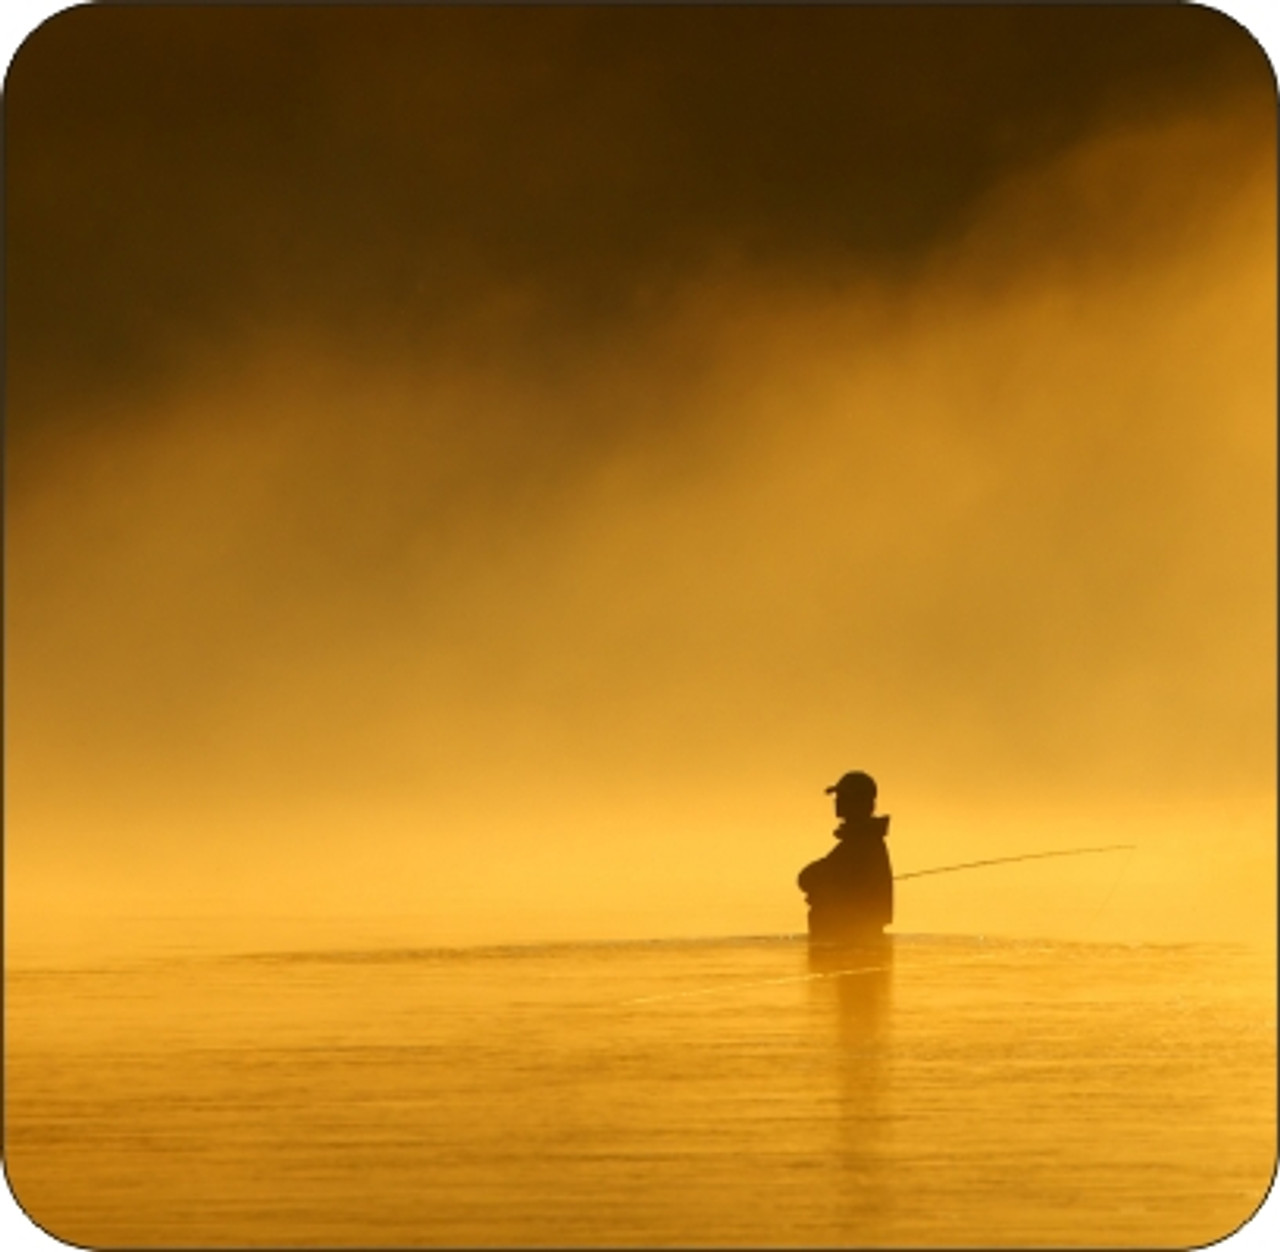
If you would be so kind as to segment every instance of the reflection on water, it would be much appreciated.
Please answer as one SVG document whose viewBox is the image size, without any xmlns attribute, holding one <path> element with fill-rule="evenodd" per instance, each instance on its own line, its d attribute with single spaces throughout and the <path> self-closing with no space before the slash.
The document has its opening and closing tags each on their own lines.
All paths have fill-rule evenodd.
<svg viewBox="0 0 1280 1252">
<path fill-rule="evenodd" d="M 808 965 L 815 978 L 809 985 L 815 1030 L 824 1032 L 833 1046 L 836 1104 L 834 1161 L 840 1173 L 838 1222 L 843 1229 L 857 1231 L 870 1243 L 891 1239 L 894 1189 L 883 1185 L 884 1172 L 892 1166 L 892 1098 L 890 1090 L 890 1016 L 894 953 L 893 941 L 887 936 L 857 945 L 810 945 Z"/>
<path fill-rule="evenodd" d="M 862 1044 L 871 1045 L 884 1034 L 889 1011 L 895 950 L 894 942 L 889 935 L 857 945 L 828 945 L 811 943 L 808 948 L 808 968 L 814 976 L 814 990 L 833 990 L 841 1041 L 853 1047 Z"/>
<path fill-rule="evenodd" d="M 1274 984 L 1266 962 L 1230 948 L 1040 944 L 903 936 L 870 949 L 812 950 L 794 938 L 455 950 L 337 951 L 162 960 L 80 969 L 11 971 L 7 990 L 7 1153 L 12 1182 L 27 1209 L 64 1240 L 95 1245 L 543 1245 L 1185 1245 L 1210 1242 L 1244 1220 L 1265 1191 L 1274 1159 Z"/>
</svg>

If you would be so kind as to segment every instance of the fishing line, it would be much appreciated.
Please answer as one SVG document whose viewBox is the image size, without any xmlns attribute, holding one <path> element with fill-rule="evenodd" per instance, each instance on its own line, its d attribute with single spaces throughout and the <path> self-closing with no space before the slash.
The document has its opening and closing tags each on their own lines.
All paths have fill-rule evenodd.
<svg viewBox="0 0 1280 1252">
<path fill-rule="evenodd" d="M 618 1005 L 629 1005 L 651 1003 L 689 997 L 731 993 L 756 987 L 817 980 L 818 979 L 883 972 L 893 968 L 888 965 L 859 967 L 855 969 L 815 972 L 807 974 L 742 983 L 737 983 L 709 988 L 699 988 L 688 991 L 641 997 L 619 1001 Z"/>
<path fill-rule="evenodd" d="M 1122 879 L 1127 873 L 1132 862 L 1132 853 L 1133 845 L 1129 849 L 1129 854 L 1118 870 L 1106 895 L 1092 915 L 1085 927 L 1085 934 L 1089 935 L 1093 932 L 1101 915 L 1108 905 Z"/>
</svg>

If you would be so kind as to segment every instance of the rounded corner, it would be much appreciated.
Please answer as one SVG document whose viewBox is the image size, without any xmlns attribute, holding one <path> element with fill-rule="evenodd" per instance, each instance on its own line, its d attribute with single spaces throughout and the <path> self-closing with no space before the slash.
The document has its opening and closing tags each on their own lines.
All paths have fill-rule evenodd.
<svg viewBox="0 0 1280 1252">
<path fill-rule="evenodd" d="M 75 1243 L 59 1234 L 40 1221 L 21 1197 L 11 1169 L 12 1157 L 7 1145 L 0 1157 L 0 1174 L 3 1178 L 3 1191 L 7 1191 L 7 1199 L 0 1193 L 0 1225 L 7 1237 L 6 1246 L 34 1249 L 55 1245 L 59 1248 L 70 1249 L 74 1252 L 93 1252 L 89 1245 Z M 18 1222 L 25 1222 L 29 1227 L 25 1230 L 14 1230 Z M 19 1238 L 16 1245 L 12 1238 L 16 1232 Z"/>
<path fill-rule="evenodd" d="M 1244 1234 L 1245 1229 L 1259 1219 L 1266 1209 L 1267 1215 L 1263 1220 L 1270 1231 L 1280 1219 L 1277 1210 L 1280 1206 L 1275 1190 L 1279 1159 L 1273 1159 L 1270 1177 L 1266 1181 L 1257 1200 L 1236 1224 L 1215 1237 L 1195 1246 L 1194 1252 L 1209 1252 L 1213 1249 L 1225 1249 L 1239 1240 L 1245 1241 L 1250 1248 L 1263 1245 L 1252 1242 L 1256 1236 Z M 1274 1246 L 1268 1238 L 1267 1244 Z M 1240 1252 L 1246 1251 L 1241 1247 Z"/>
<path fill-rule="evenodd" d="M 1280 103 L 1280 79 L 1269 49 L 1246 23 L 1244 18 L 1217 7 L 1212 0 L 1192 0 L 1187 9 L 1208 15 L 1210 19 L 1224 22 L 1241 33 L 1259 57 L 1270 80 L 1272 96 Z"/>
<path fill-rule="evenodd" d="M 83 12 L 100 11 L 100 7 L 89 0 L 69 0 L 66 4 L 41 18 L 22 38 L 12 52 L 0 80 L 0 98 L 6 98 L 10 95 L 15 69 L 36 40 L 38 36 L 42 37 L 54 26 L 64 26 L 71 15 Z"/>
</svg>

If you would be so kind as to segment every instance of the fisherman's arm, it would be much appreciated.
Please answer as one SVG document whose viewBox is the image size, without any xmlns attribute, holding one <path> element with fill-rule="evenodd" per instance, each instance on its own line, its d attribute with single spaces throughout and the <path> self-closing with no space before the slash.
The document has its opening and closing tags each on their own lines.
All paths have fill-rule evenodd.
<svg viewBox="0 0 1280 1252">
<path fill-rule="evenodd" d="M 810 895 L 816 890 L 820 890 L 831 881 L 831 867 L 828 860 L 824 857 L 804 867 L 798 875 L 797 882 L 802 892 Z"/>
</svg>

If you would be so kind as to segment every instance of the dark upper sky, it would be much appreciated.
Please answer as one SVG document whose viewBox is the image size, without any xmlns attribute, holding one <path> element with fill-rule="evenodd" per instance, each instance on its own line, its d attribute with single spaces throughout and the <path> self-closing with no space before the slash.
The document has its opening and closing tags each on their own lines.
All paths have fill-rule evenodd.
<svg viewBox="0 0 1280 1252">
<path fill-rule="evenodd" d="M 64 12 L 27 40 L 7 80 L 7 852 L 38 928 L 48 907 L 395 910 L 431 917 L 436 937 L 695 933 L 791 926 L 797 832 L 826 818 L 821 786 L 848 767 L 880 775 L 914 866 L 1064 841 L 1132 841 L 1134 813 L 1161 803 L 1151 841 L 1180 863 L 1133 873 L 1134 914 L 1187 930 L 1239 914 L 1244 883 L 1259 918 L 1274 845 L 1274 83 L 1264 57 L 1240 27 L 1204 8 L 1072 7 L 569 8 L 87 7 Z M 1031 927 L 1057 896 L 1045 890 L 1010 907 Z M 1206 866 L 1228 875 L 1206 901 Z"/>
<path fill-rule="evenodd" d="M 429 350 L 434 336 L 497 293 L 517 296 L 539 326 L 600 333 L 649 306 L 690 271 L 735 261 L 811 277 L 901 273 L 962 224 L 975 197 L 1015 169 L 1047 159 L 1094 128 L 1203 108 L 1227 92 L 1270 86 L 1264 56 L 1227 18 L 1185 7 L 836 8 L 183 8 L 74 8 L 39 29 L 18 55 L 7 85 L 10 359 L 15 435 L 61 397 L 166 377 L 191 342 L 220 342 L 283 319 L 396 352 Z"/>
</svg>

